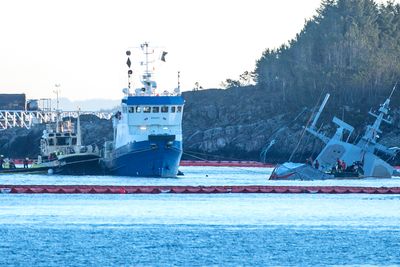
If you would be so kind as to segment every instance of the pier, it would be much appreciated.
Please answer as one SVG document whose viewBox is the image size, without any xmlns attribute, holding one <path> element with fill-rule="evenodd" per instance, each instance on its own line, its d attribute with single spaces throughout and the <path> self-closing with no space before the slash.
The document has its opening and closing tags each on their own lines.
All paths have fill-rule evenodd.
<svg viewBox="0 0 400 267">
<path fill-rule="evenodd" d="M 45 111 L 37 110 L 39 111 L 19 110 L 0 110 L 0 130 L 4 130 L 9 128 L 20 127 L 30 129 L 33 125 L 38 124 L 44 123 L 55 122 L 58 114 L 63 118 L 68 117 L 77 118 L 78 114 L 78 111 Z M 113 114 L 109 112 L 89 111 L 79 111 L 79 115 L 93 115 L 98 117 L 101 119 L 110 119 Z"/>
</svg>

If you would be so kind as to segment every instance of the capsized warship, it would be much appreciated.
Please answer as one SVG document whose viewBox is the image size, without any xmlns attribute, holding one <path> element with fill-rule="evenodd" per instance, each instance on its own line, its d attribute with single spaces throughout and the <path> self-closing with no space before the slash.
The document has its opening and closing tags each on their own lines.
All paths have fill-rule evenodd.
<svg viewBox="0 0 400 267">
<path fill-rule="evenodd" d="M 395 85 L 390 95 L 383 104 L 381 104 L 377 112 L 369 111 L 369 115 L 375 117 L 374 123 L 367 126 L 364 134 L 359 140 L 354 143 L 350 143 L 349 140 L 355 128 L 335 116 L 332 121 L 337 125 L 336 133 L 330 138 L 317 129 L 316 125 L 320 115 L 324 108 L 330 96 L 329 94 L 326 95 L 310 126 L 304 128 L 307 132 L 320 139 L 325 145 L 315 160 L 304 164 L 289 162 L 276 166 L 269 179 L 272 180 L 315 180 L 326 179 L 349 178 L 367 178 L 371 177 L 390 178 L 394 175 L 398 175 L 396 169 L 377 155 L 386 155 L 389 159 L 395 157 L 400 150 L 397 146 L 389 148 L 377 142 L 382 131 L 380 127 L 383 122 L 391 124 L 392 120 L 389 115 L 389 105 L 391 97 L 396 87 Z M 344 162 L 345 169 L 338 170 L 338 162 Z"/>
</svg>

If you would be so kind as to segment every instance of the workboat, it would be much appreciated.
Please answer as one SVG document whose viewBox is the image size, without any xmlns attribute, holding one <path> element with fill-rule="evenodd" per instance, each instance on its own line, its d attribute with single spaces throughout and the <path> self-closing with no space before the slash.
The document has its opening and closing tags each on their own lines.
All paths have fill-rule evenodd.
<svg viewBox="0 0 400 267">
<path fill-rule="evenodd" d="M 309 133 L 320 139 L 325 145 L 322 150 L 314 161 L 310 159 L 305 164 L 289 162 L 276 166 L 269 179 L 274 180 L 280 179 L 285 180 L 314 180 L 318 179 L 359 178 L 374 177 L 389 178 L 398 173 L 396 169 L 377 155 L 386 155 L 389 158 L 394 158 L 397 154 L 400 148 L 396 147 L 389 148 L 379 143 L 378 139 L 382 131 L 380 127 L 383 122 L 390 124 L 392 123 L 389 113 L 389 108 L 390 100 L 395 88 L 394 87 L 390 95 L 383 104 L 381 104 L 377 112 L 369 112 L 375 119 L 374 123 L 367 126 L 365 132 L 361 138 L 350 144 L 349 140 L 355 128 L 334 116 L 333 123 L 337 125 L 336 133 L 330 138 L 318 130 L 316 126 L 317 121 L 330 96 L 331 95 L 327 94 L 314 118 L 312 124 L 304 129 Z"/>
<path fill-rule="evenodd" d="M 55 173 L 65 175 L 94 175 L 103 173 L 100 164 L 100 152 L 97 146 L 93 144 L 88 146 L 82 145 L 81 137 L 80 118 L 78 113 L 76 131 L 74 123 L 70 120 L 64 121 L 58 118 L 56 124 L 47 124 L 40 141 L 40 155 L 38 156 L 37 165 L 33 165 L 32 167 L 48 168 L 49 173 Z"/>
<path fill-rule="evenodd" d="M 44 173 L 66 175 L 97 175 L 103 173 L 100 163 L 100 151 L 96 145 L 83 146 L 81 140 L 80 118 L 78 114 L 76 130 L 74 123 L 70 120 L 63 121 L 58 114 L 56 122 L 47 124 L 40 140 L 40 153 L 36 161 L 31 164 L 24 164 L 24 168 L 16 168 L 14 164 L 8 168 L 3 168 L 0 173 L 19 173 L 40 174 Z"/>
<path fill-rule="evenodd" d="M 105 171 L 111 175 L 157 177 L 176 177 L 182 153 L 182 119 L 184 100 L 180 94 L 179 71 L 178 75 L 178 87 L 171 92 L 158 90 L 156 82 L 153 78 L 155 69 L 150 65 L 155 63 L 155 49 L 150 47 L 148 43 L 144 43 L 137 49 L 144 59 L 140 64 L 144 68 L 143 73 L 139 78 L 140 87 L 131 91 L 133 81 L 130 56 L 132 51 L 127 51 L 128 79 L 128 87 L 123 90 L 124 96 L 121 102 L 121 108 L 113 117 L 114 140 L 105 142 L 102 161 Z M 165 61 L 166 52 L 160 51 L 161 61 Z"/>
<path fill-rule="evenodd" d="M 0 170 L 0 174 L 13 174 L 17 173 L 30 174 L 44 174 L 48 173 L 49 167 L 47 166 L 41 166 L 35 163 L 36 164 L 29 164 L 29 160 L 27 158 L 26 160 L 27 164 L 23 164 L 23 168 L 18 166 L 18 168 L 12 159 L 3 159 L 3 157 L 1 157 L 0 162 L 1 166 Z"/>
</svg>

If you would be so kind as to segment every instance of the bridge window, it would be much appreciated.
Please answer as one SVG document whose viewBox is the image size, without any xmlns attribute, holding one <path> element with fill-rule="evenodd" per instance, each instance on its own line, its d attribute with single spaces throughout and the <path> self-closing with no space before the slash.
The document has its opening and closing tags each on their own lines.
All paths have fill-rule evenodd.
<svg viewBox="0 0 400 267">
<path fill-rule="evenodd" d="M 173 106 L 171 108 L 171 113 L 175 113 L 176 112 L 176 108 L 177 107 Z"/>
<path fill-rule="evenodd" d="M 58 139 L 57 137 L 57 145 L 62 146 L 68 145 L 67 144 L 67 138 L 63 137 L 59 137 Z"/>
<path fill-rule="evenodd" d="M 129 107 L 128 112 L 130 113 L 134 113 L 134 107 L 130 106 L 132 107 Z"/>
<path fill-rule="evenodd" d="M 147 107 L 143 107 L 143 112 L 146 113 L 150 113 L 151 111 L 151 107 L 145 106 Z"/>
<path fill-rule="evenodd" d="M 153 107 L 153 111 L 151 112 L 155 113 L 159 113 L 159 107 Z"/>
<path fill-rule="evenodd" d="M 48 141 L 49 146 L 54 146 L 54 139 L 50 139 L 48 140 L 49 142 Z"/>
<path fill-rule="evenodd" d="M 165 106 L 161 107 L 161 112 L 164 113 L 168 113 L 168 106 Z"/>
<path fill-rule="evenodd" d="M 141 107 L 140 106 L 136 106 L 136 113 L 141 113 Z"/>
<path fill-rule="evenodd" d="M 182 112 L 182 107 L 180 106 L 177 107 L 177 112 Z"/>
</svg>

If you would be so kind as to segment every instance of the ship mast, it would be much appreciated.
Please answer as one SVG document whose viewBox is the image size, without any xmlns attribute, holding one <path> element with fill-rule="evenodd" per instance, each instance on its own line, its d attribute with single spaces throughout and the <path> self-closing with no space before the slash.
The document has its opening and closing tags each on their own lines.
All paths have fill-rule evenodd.
<svg viewBox="0 0 400 267">
<path fill-rule="evenodd" d="M 392 95 L 396 88 L 397 82 L 393 88 L 391 93 L 384 103 L 380 105 L 380 107 L 378 110 L 378 114 L 369 111 L 369 114 L 376 118 L 376 119 L 372 125 L 368 125 L 365 133 L 358 143 L 357 146 L 361 147 L 363 150 L 368 151 L 373 153 L 376 149 L 380 151 L 391 156 L 396 156 L 396 151 L 388 149 L 388 148 L 382 145 L 377 143 L 377 140 L 382 132 L 380 129 L 382 122 L 385 122 L 391 125 L 392 121 L 388 114 L 390 109 L 389 106 Z"/>
<path fill-rule="evenodd" d="M 81 133 L 80 118 L 80 108 L 78 109 L 77 120 L 77 146 L 80 148 L 82 146 L 81 137 Z"/>
<path fill-rule="evenodd" d="M 145 67 L 145 71 L 143 77 L 143 81 L 145 88 L 145 92 L 149 94 L 152 94 L 151 89 L 151 81 L 150 79 L 152 75 L 149 69 L 149 55 L 152 54 L 153 54 L 153 52 L 149 52 L 149 44 L 150 43 L 146 42 L 142 44 L 141 47 L 145 55 L 145 63 L 144 61 Z"/>
</svg>

